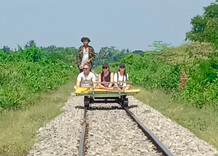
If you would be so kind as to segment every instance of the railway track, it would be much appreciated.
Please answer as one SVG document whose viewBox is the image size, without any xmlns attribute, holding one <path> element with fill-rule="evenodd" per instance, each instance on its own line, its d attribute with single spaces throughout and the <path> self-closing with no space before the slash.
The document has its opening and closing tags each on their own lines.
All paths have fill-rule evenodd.
<svg viewBox="0 0 218 156">
<path fill-rule="evenodd" d="M 84 113 L 83 124 L 81 136 L 80 140 L 79 149 L 78 156 L 84 156 L 85 154 L 85 141 L 87 133 L 87 122 L 86 118 L 87 114 L 87 107 L 84 107 Z"/>
<path fill-rule="evenodd" d="M 140 122 L 134 114 L 130 111 L 128 107 L 120 107 L 121 109 L 125 111 L 128 116 L 135 122 L 139 129 L 140 128 L 144 134 L 153 144 L 158 153 L 161 153 L 161 155 L 169 156 L 173 156 L 173 155 L 158 139 L 147 127 Z M 86 152 L 86 139 L 88 135 L 88 129 L 87 131 L 88 126 L 87 117 L 87 113 L 89 109 L 85 107 L 84 108 L 84 115 L 82 131 L 80 140 L 78 156 L 84 156 Z"/>
<path fill-rule="evenodd" d="M 138 128 L 138 124 L 131 119 L 126 112 L 120 105 L 111 103 L 106 104 L 102 103 L 96 104 L 97 103 L 92 104 L 86 113 L 86 121 L 87 127 L 80 126 L 83 121 L 84 111 L 84 99 L 80 97 L 72 96 L 62 109 L 64 112 L 52 120 L 43 127 L 39 129 L 38 140 L 29 152 L 27 156 L 64 155 L 69 156 L 78 155 L 78 147 L 80 143 L 80 155 L 84 154 L 87 156 L 148 156 L 164 155 L 157 151 L 155 146 L 144 134 L 142 130 Z M 172 121 L 160 113 L 149 106 L 141 102 L 134 98 L 129 96 L 128 98 L 130 103 L 129 108 L 140 121 L 146 125 L 164 144 L 175 155 L 194 155 L 203 156 L 207 155 L 214 156 L 218 156 L 218 152 L 217 149 L 195 136 L 186 129 Z M 80 141 L 82 132 L 82 128 L 88 128 L 88 133 L 83 131 L 83 138 L 85 145 Z M 82 150 L 85 147 L 85 152 Z"/>
</svg>

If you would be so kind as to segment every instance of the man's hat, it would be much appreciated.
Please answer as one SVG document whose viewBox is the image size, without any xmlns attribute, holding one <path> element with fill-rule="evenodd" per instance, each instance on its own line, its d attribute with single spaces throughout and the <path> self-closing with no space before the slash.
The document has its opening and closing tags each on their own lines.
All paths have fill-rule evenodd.
<svg viewBox="0 0 218 156">
<path fill-rule="evenodd" d="M 82 42 L 86 40 L 89 42 L 91 42 L 91 40 L 87 37 L 83 37 L 81 38 L 81 42 Z"/>
</svg>

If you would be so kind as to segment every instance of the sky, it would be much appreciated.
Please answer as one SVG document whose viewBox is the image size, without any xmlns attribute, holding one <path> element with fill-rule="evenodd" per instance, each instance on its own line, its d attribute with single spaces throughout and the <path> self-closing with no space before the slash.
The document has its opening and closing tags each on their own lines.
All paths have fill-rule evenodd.
<svg viewBox="0 0 218 156">
<path fill-rule="evenodd" d="M 203 8 L 215 2 L 215 0 L 131 0 L 62 0 L 0 0 L 0 47 L 1 49 L 4 45 L 13 48 L 17 48 L 17 45 L 23 46 L 30 40 L 34 40 L 38 46 L 47 46 L 54 45 L 64 47 L 75 47 L 77 48 L 83 44 L 80 42 L 81 37 L 86 36 L 91 39 L 90 45 L 94 47 L 95 51 L 99 51 L 101 47 L 106 47 L 114 46 L 118 49 L 143 50 L 149 50 L 151 49 L 150 45 L 155 41 L 161 41 L 172 45 L 173 46 L 178 46 L 185 42 L 185 33 L 191 30 L 191 20 L 194 16 L 203 14 L 204 12 Z"/>
</svg>

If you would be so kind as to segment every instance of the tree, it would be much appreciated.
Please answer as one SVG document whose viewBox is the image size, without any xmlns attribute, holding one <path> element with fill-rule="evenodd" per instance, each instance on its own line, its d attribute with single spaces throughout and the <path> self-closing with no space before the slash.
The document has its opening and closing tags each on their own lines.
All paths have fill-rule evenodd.
<svg viewBox="0 0 218 156">
<path fill-rule="evenodd" d="M 100 65 L 102 65 L 104 63 L 116 62 L 120 61 L 120 59 L 124 57 L 130 53 L 132 52 L 128 49 L 122 49 L 121 51 L 117 49 L 115 48 L 117 47 L 112 46 L 110 47 L 102 47 L 98 53 L 96 53 L 96 57 L 94 63 L 94 67 Z"/>
<path fill-rule="evenodd" d="M 204 7 L 204 13 L 201 17 L 200 15 L 194 17 L 191 21 L 192 27 L 191 31 L 186 33 L 186 40 L 188 39 L 192 41 L 206 42 L 210 42 L 211 43 L 217 48 L 218 48 L 218 4 L 218 0 L 216 0 L 217 1 L 206 7 Z"/>
<path fill-rule="evenodd" d="M 144 55 L 144 51 L 140 50 L 136 50 L 131 53 L 136 54 L 143 56 Z"/>
<path fill-rule="evenodd" d="M 33 40 L 28 41 L 25 45 L 25 49 L 29 47 L 36 46 L 36 42 Z"/>
<path fill-rule="evenodd" d="M 10 54 L 10 48 L 7 46 L 3 46 L 3 49 L 2 49 L 5 53 Z"/>
<path fill-rule="evenodd" d="M 153 44 L 148 46 L 152 47 L 152 50 L 155 51 L 159 52 L 160 51 L 165 47 L 169 47 L 171 44 L 164 43 L 161 41 L 155 41 L 152 43 Z"/>
</svg>

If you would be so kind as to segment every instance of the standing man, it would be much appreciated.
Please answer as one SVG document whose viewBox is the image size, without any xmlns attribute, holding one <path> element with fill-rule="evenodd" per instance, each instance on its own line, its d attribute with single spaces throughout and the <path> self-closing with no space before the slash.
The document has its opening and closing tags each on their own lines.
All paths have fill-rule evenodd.
<svg viewBox="0 0 218 156">
<path fill-rule="evenodd" d="M 92 68 L 92 64 L 95 58 L 95 53 L 93 47 L 88 45 L 90 41 L 91 40 L 87 37 L 82 37 L 81 40 L 82 43 L 83 41 L 83 46 L 81 46 L 78 50 L 77 58 L 76 62 L 77 60 L 77 65 L 81 73 L 83 71 L 83 67 L 86 63 L 90 65 L 91 69 Z"/>
</svg>

